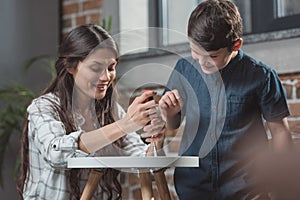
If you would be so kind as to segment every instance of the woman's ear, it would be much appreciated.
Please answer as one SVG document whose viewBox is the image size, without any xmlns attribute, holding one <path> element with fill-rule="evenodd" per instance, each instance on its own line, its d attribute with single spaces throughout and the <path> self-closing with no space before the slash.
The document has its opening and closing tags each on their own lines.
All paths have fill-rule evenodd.
<svg viewBox="0 0 300 200">
<path fill-rule="evenodd" d="M 75 74 L 76 70 L 76 68 L 70 67 L 69 67 L 65 70 L 67 70 L 67 72 L 73 75 Z"/>
<path fill-rule="evenodd" d="M 238 39 L 238 40 L 234 42 L 232 49 L 234 51 L 238 51 L 241 47 L 243 43 L 243 39 L 241 38 Z"/>
</svg>

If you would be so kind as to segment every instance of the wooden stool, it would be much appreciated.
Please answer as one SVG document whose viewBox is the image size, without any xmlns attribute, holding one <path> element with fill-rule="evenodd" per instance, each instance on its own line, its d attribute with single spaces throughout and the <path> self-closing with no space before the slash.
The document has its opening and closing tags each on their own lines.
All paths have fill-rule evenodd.
<svg viewBox="0 0 300 200">
<path fill-rule="evenodd" d="M 161 169 L 157 171 L 154 171 L 154 176 L 157 186 L 160 197 L 163 200 L 171 200 L 170 192 L 168 186 L 168 182 L 167 184 L 166 178 L 164 173 L 165 169 Z"/>
<path fill-rule="evenodd" d="M 99 171 L 96 169 L 92 169 L 89 176 L 87 183 L 84 189 L 81 197 L 80 200 L 90 200 L 92 197 L 103 174 L 103 172 Z M 150 200 L 154 199 L 153 193 L 152 182 L 152 176 L 150 172 L 150 171 L 143 172 L 141 171 L 140 170 L 139 174 L 141 185 L 142 200 Z M 162 200 L 171 200 L 170 194 L 166 179 L 164 173 L 165 169 L 161 169 L 153 172 L 154 178 L 155 179 L 159 194 Z"/>
<path fill-rule="evenodd" d="M 96 169 L 92 169 L 90 172 L 89 177 L 82 194 L 80 200 L 90 200 L 92 197 L 102 176 L 103 174 L 103 172 Z"/>
</svg>

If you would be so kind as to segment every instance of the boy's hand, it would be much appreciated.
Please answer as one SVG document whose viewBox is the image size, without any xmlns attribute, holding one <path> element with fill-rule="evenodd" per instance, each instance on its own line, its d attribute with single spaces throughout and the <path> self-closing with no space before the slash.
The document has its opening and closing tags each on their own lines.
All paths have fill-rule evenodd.
<svg viewBox="0 0 300 200">
<path fill-rule="evenodd" d="M 161 98 L 159 102 L 159 106 L 163 119 L 166 121 L 168 117 L 172 117 L 179 113 L 182 107 L 182 101 L 180 96 L 177 90 L 175 88 L 174 90 L 166 92 Z"/>
</svg>

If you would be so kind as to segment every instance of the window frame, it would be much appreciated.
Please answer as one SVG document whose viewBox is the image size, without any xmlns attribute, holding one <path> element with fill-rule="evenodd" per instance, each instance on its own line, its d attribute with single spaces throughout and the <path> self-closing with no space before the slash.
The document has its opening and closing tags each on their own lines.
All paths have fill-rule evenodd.
<svg viewBox="0 0 300 200">
<path fill-rule="evenodd" d="M 283 32 L 287 30 L 296 29 L 300 29 L 299 20 L 300 22 L 300 14 L 293 15 L 282 17 L 276 17 L 277 13 L 276 14 L 277 5 L 276 0 L 251 0 L 251 8 L 252 6 L 251 13 L 251 32 L 242 34 L 244 35 L 242 36 L 248 38 L 248 36 L 260 34 L 266 34 L 270 33 L 274 36 L 274 32 Z M 163 27 L 163 19 L 162 8 L 163 0 L 149 0 L 149 14 L 152 15 L 149 19 L 150 26 L 155 27 Z M 158 44 L 163 44 L 163 37 L 162 33 L 151 33 L 150 36 L 150 42 L 157 44 L 157 47 L 162 47 Z M 173 44 L 171 45 L 163 46 L 164 48 L 173 47 L 177 45 L 182 47 L 183 43 L 179 43 L 175 45 Z M 282 34 L 282 38 L 287 38 L 290 36 L 283 36 Z M 251 43 L 251 40 L 247 42 Z"/>
<path fill-rule="evenodd" d="M 282 39 L 292 38 L 296 37 L 300 37 L 300 26 L 297 22 L 297 20 L 300 21 L 300 14 L 277 18 L 275 17 L 276 13 L 276 0 L 251 0 L 251 19 L 252 23 L 251 32 L 243 34 L 244 42 L 245 44 L 249 44 L 259 42 L 272 41 Z M 172 52 L 176 51 L 181 52 L 189 52 L 189 47 L 188 43 L 182 43 L 167 45 L 163 45 L 163 37 L 162 32 L 153 32 L 149 34 L 149 43 L 155 45 L 158 49 L 150 48 L 147 52 L 136 53 L 124 56 L 123 59 L 127 60 L 134 59 L 138 57 L 150 57 L 164 55 L 168 54 L 169 50 Z M 156 27 L 160 28 L 163 27 L 162 0 L 148 0 L 149 9 L 149 13 L 148 17 L 149 23 L 149 27 Z M 113 27 L 116 27 L 116 30 L 118 30 L 119 22 L 117 19 L 117 23 L 113 23 Z M 119 11 L 119 5 L 116 6 L 118 0 L 111 0 L 116 3 L 114 9 L 118 8 Z"/>
<path fill-rule="evenodd" d="M 252 10 L 251 14 L 252 18 L 252 31 L 246 35 L 276 31 L 291 29 L 296 28 L 300 28 L 299 22 L 300 20 L 300 14 L 292 15 L 284 17 L 277 18 L 276 15 L 277 15 L 276 11 L 277 7 L 276 0 L 252 0 Z"/>
</svg>

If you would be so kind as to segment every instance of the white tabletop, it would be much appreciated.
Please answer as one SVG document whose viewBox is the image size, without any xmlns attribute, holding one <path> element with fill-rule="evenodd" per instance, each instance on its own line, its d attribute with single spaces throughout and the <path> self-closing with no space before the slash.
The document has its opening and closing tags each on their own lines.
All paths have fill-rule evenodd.
<svg viewBox="0 0 300 200">
<path fill-rule="evenodd" d="M 114 156 L 116 157 L 84 157 L 70 158 L 68 161 L 68 168 L 161 168 L 174 166 L 175 167 L 199 167 L 199 157 L 191 156 L 182 156 L 168 157 L 164 156 L 152 157 L 126 157 L 124 156 L 120 157 Z"/>
</svg>

